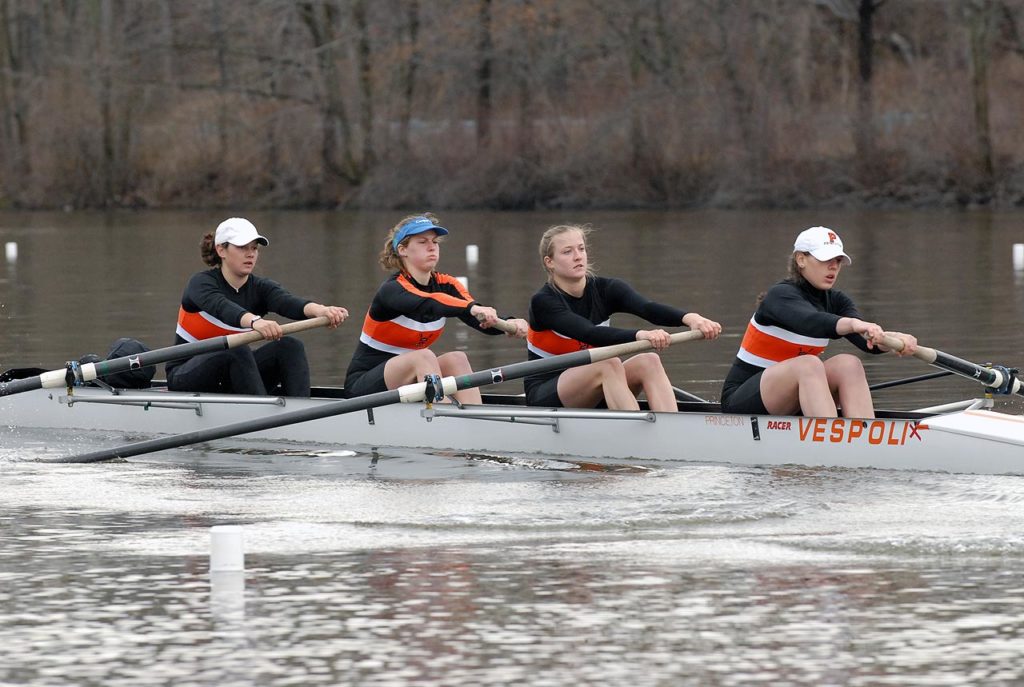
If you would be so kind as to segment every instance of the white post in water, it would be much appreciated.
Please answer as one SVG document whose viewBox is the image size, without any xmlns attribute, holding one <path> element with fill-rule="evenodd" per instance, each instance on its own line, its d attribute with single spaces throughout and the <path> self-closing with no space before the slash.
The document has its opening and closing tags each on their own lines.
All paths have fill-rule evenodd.
<svg viewBox="0 0 1024 687">
<path fill-rule="evenodd" d="M 467 276 L 457 276 L 456 278 L 462 285 L 462 286 L 468 290 L 469 286 L 468 287 L 469 281 Z"/>
<path fill-rule="evenodd" d="M 238 526 L 215 526 L 210 528 L 210 594 L 211 612 L 215 618 L 223 619 L 239 619 L 244 617 L 245 607 L 245 579 L 242 528 Z"/>
<path fill-rule="evenodd" d="M 477 244 L 470 244 L 466 246 L 466 262 L 469 267 L 475 267 L 479 259 L 479 252 Z"/>
<path fill-rule="evenodd" d="M 5 253 L 7 262 L 12 263 L 16 262 L 18 254 L 18 247 L 16 242 L 11 241 L 5 243 Z"/>
<path fill-rule="evenodd" d="M 221 525 L 210 528 L 210 573 L 229 572 L 244 572 L 244 557 L 242 527 L 235 525 Z"/>
<path fill-rule="evenodd" d="M 1013 255 L 1013 268 L 1017 271 L 1024 271 L 1024 243 L 1017 243 L 1013 245 L 1012 257 Z"/>
</svg>

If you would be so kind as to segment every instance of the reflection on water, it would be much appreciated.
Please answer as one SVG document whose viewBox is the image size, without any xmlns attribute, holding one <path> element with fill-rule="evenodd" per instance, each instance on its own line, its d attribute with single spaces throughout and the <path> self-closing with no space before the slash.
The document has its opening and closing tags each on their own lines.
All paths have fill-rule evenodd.
<svg viewBox="0 0 1024 687">
<path fill-rule="evenodd" d="M 6 481 L 0 511 L 0 683 L 102 685 L 479 685 L 484 684 L 705 685 L 1014 684 L 1024 678 L 1021 564 L 1024 559 L 1024 478 L 873 471 L 692 465 L 623 473 L 560 470 L 453 454 L 427 455 L 419 477 L 379 476 L 373 467 L 411 459 L 407 454 L 325 456 L 297 449 L 269 459 L 293 461 L 289 471 L 271 470 L 251 453 L 209 451 L 167 452 L 151 462 L 48 466 L 33 462 L 34 438 L 9 432 L 0 455 Z M 245 578 L 209 580 L 209 526 L 242 524 L 246 546 Z M 234 455 L 234 469 L 204 467 L 203 456 Z"/>
<path fill-rule="evenodd" d="M 1015 611 L 1024 599 L 1020 575 L 991 560 L 952 564 L 930 558 L 906 564 L 825 559 L 766 563 L 755 544 L 675 536 L 615 543 L 523 541 L 503 546 L 416 547 L 322 552 L 303 556 L 251 555 L 244 598 L 212 594 L 200 559 L 37 551 L 31 569 L 16 566 L 4 573 L 0 638 L 10 659 L 0 671 L 4 684 L 217 685 L 593 684 L 597 685 L 904 684 L 1012 684 L 1023 677 L 1024 622 Z M 21 537 L 63 542 L 69 528 L 65 516 L 30 514 Z"/>
<path fill-rule="evenodd" d="M 124 435 L 31 432 L 0 422 L 0 685 L 623 685 L 1014 685 L 1023 683 L 1024 478 L 868 470 L 764 469 L 661 463 L 596 470 L 584 463 L 544 457 L 293 445 L 238 439 L 157 454 L 136 462 L 99 465 L 41 464 L 39 460 L 126 443 Z M 781 275 L 787 244 L 801 227 L 825 222 L 839 228 L 855 261 L 841 284 L 874 319 L 962 357 L 1020 365 L 1024 293 L 1009 260 L 1021 214 L 829 213 L 592 213 L 585 218 L 546 214 L 451 213 L 443 266 L 504 313 L 516 313 L 541 280 L 534 249 L 541 228 L 555 221 L 587 219 L 599 227 L 594 249 L 602 273 L 630 278 L 643 292 L 723 320 L 731 336 L 719 344 L 691 344 L 664 357 L 676 384 L 714 398 L 758 292 Z M 181 285 L 199 266 L 194 245 L 201 229 L 216 225 L 218 213 L 143 213 L 110 215 L 0 215 L 0 242 L 19 241 L 17 264 L 0 264 L 0 366 L 55 366 L 127 333 L 159 345 L 169 344 Z M 351 329 L 304 335 L 318 380 L 342 382 L 361 312 L 381 278 L 373 259 L 390 214 L 262 213 L 253 217 L 274 241 L 260 267 L 297 291 L 348 305 L 355 315 Z M 237 523 L 246 533 L 246 577 L 209 580 L 209 527 Z M 476 336 L 452 326 L 445 345 L 465 348 L 480 368 L 523 357 L 520 343 Z M 895 405 L 924 405 L 976 393 L 968 382 L 947 379 L 879 392 Z M 872 381 L 927 372 L 916 361 L 870 358 Z M 480 245 L 481 265 L 471 271 L 462 257 L 467 243 Z"/>
</svg>

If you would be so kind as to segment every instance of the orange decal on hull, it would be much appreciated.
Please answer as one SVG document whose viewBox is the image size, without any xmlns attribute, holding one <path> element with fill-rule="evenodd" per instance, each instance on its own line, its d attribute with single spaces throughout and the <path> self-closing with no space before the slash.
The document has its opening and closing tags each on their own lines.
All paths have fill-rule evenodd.
<svg viewBox="0 0 1024 687">
<path fill-rule="evenodd" d="M 872 420 L 868 421 L 842 418 L 799 418 L 798 423 L 799 440 L 803 442 L 822 443 L 865 443 L 875 446 L 885 445 L 894 446 L 903 446 L 912 438 L 922 441 L 919 431 L 927 428 L 923 425 L 919 425 L 915 421 L 895 420 L 888 422 L 881 420 Z M 782 428 L 774 427 L 769 421 L 769 428 Z"/>
</svg>

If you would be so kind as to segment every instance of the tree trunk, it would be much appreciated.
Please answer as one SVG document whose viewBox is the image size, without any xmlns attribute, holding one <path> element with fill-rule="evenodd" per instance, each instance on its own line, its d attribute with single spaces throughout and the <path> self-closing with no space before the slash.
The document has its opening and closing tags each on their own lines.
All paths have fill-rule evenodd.
<svg viewBox="0 0 1024 687">
<path fill-rule="evenodd" d="M 351 125 L 346 112 L 342 95 L 340 76 L 335 57 L 335 47 L 340 42 L 335 29 L 337 10 L 333 2 L 322 1 L 300 4 L 300 13 L 311 35 L 322 87 L 322 100 L 319 104 L 323 130 L 322 134 L 321 157 L 325 175 L 331 174 L 353 184 L 359 184 L 362 176 L 361 170 L 351 151 L 352 139 Z"/>
<path fill-rule="evenodd" d="M 477 87 L 477 100 L 476 131 L 478 148 L 485 148 L 489 144 L 491 135 L 492 97 L 493 46 L 491 30 L 491 14 L 492 0 L 480 0 L 479 13 L 479 29 Z"/>
<path fill-rule="evenodd" d="M 994 167 L 989 114 L 990 109 L 988 75 L 991 42 L 994 20 L 994 8 L 991 0 L 972 0 L 968 10 L 968 18 L 970 43 L 971 87 L 973 102 L 976 160 L 977 167 L 981 177 L 981 191 L 991 194 L 994 177 Z"/>
<path fill-rule="evenodd" d="M 400 142 L 403 149 L 403 156 L 409 154 L 410 138 L 410 127 L 414 93 L 419 63 L 421 58 L 418 37 L 420 25 L 419 8 L 419 0 L 409 0 L 406 15 L 407 19 L 409 48 L 403 76 L 400 118 Z"/>
<path fill-rule="evenodd" d="M 0 0 L 0 121 L 3 125 L 0 129 L 0 149 L 3 153 L 3 173 L 6 188 L 11 189 L 16 179 L 27 180 L 31 170 L 28 149 L 28 132 L 25 101 L 23 90 L 24 77 L 16 22 L 21 20 L 11 16 L 11 0 Z"/>
<path fill-rule="evenodd" d="M 879 4 L 876 0 L 860 0 L 858 10 L 858 72 L 857 95 L 857 116 L 854 128 L 855 145 L 858 165 L 863 180 L 867 180 L 874 166 L 875 150 L 875 134 L 873 104 L 873 48 L 874 44 L 873 27 L 874 14 Z"/>
<path fill-rule="evenodd" d="M 753 111 L 753 100 L 740 75 L 735 54 L 730 41 L 730 29 L 725 15 L 731 4 L 725 0 L 717 0 L 712 9 L 714 22 L 718 31 L 718 42 L 727 88 L 730 93 L 743 150 L 741 157 L 749 159 L 759 166 L 761 157 L 759 145 L 755 139 L 752 123 Z"/>
<path fill-rule="evenodd" d="M 178 76 L 175 66 L 175 60 L 177 48 L 176 43 L 176 35 L 172 5 L 172 0 L 163 0 L 160 8 L 161 20 L 163 24 L 162 31 L 162 39 L 164 43 L 163 56 L 163 79 L 170 86 L 177 86 Z"/>
<path fill-rule="evenodd" d="M 99 103 L 101 123 L 101 157 L 100 164 L 101 194 L 101 206 L 110 207 L 114 202 L 114 181 L 115 149 L 114 118 L 111 44 L 113 33 L 114 10 L 112 6 L 114 0 L 101 0 L 99 22 L 99 45 L 98 54 L 100 62 L 99 69 Z"/>
<path fill-rule="evenodd" d="M 372 59 L 365 0 L 355 0 L 353 7 L 353 18 L 358 33 L 357 52 L 357 60 L 361 97 L 360 120 L 360 132 L 362 140 L 362 149 L 361 164 L 364 174 L 372 167 L 375 161 L 374 140 L 373 136 L 374 126 L 374 93 L 372 77 Z"/>
<path fill-rule="evenodd" d="M 216 47 L 216 59 L 217 63 L 219 91 L 217 101 L 217 144 L 213 172 L 223 178 L 225 173 L 228 145 L 228 107 L 227 102 L 230 79 L 227 62 L 228 34 L 224 29 L 221 0 L 212 0 L 213 37 Z"/>
</svg>

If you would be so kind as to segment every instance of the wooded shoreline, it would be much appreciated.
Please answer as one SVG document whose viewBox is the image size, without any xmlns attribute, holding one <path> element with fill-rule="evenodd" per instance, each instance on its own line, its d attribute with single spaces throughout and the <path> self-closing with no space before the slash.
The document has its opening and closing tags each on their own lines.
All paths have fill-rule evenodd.
<svg viewBox="0 0 1024 687">
<path fill-rule="evenodd" d="M 185 207 L 352 208 L 474 208 L 907 207 L 1024 207 L 1024 0 L 440 0 L 263 0 L 257 3 L 202 0 L 100 0 L 90 3 L 0 0 L 0 208 L 181 208 Z"/>
</svg>

